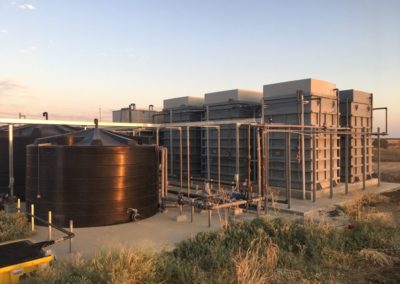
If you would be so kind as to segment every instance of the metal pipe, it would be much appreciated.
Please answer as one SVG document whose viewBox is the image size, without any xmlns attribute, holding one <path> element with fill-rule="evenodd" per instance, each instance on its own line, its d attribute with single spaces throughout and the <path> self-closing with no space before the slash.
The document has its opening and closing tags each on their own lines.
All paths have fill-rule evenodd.
<svg viewBox="0 0 400 284">
<path fill-rule="evenodd" d="M 159 145 L 159 128 L 156 128 L 156 145 L 160 146 Z"/>
<path fill-rule="evenodd" d="M 387 135 L 388 133 L 388 108 L 386 107 L 377 107 L 379 108 L 374 108 L 372 109 L 373 111 L 378 110 L 385 110 L 385 132 L 380 134 L 383 135 Z"/>
<path fill-rule="evenodd" d="M 304 127 L 304 122 L 305 124 L 304 117 L 304 97 L 302 93 L 300 97 L 301 99 L 301 127 L 302 125 L 301 132 L 301 159 L 302 165 L 301 163 L 302 171 L 302 197 L 304 201 L 306 198 L 306 184 L 305 155 L 305 146 Z"/>
<path fill-rule="evenodd" d="M 19 197 L 17 200 L 17 212 L 20 213 L 21 211 L 21 202 L 19 201 L 21 201 Z"/>
<path fill-rule="evenodd" d="M 34 204 L 31 204 L 31 231 L 34 232 L 35 230 L 35 213 Z"/>
<path fill-rule="evenodd" d="M 170 134 L 169 132 L 170 136 L 170 174 L 172 177 L 173 173 L 173 131 L 171 127 L 170 130 Z M 172 118 L 173 112 L 174 111 L 170 110 L 170 123 L 172 123 Z"/>
<path fill-rule="evenodd" d="M 239 168 L 240 166 L 239 161 L 239 157 L 240 153 L 239 150 L 240 146 L 239 133 L 239 125 L 237 122 L 236 127 L 236 180 L 238 190 L 240 186 L 240 172 Z"/>
<path fill-rule="evenodd" d="M 218 173 L 218 189 L 220 192 L 221 188 L 221 170 L 220 153 L 220 127 L 217 127 L 217 137 L 218 135 L 217 144 L 218 142 L 217 149 L 217 153 Z"/>
<path fill-rule="evenodd" d="M 380 127 L 378 127 L 377 130 L 377 148 L 377 168 L 378 186 L 381 186 L 381 173 L 380 169 L 381 155 L 381 150 L 380 131 Z"/>
<path fill-rule="evenodd" d="M 265 147 L 264 164 L 264 176 L 265 194 L 264 198 L 265 196 L 264 202 L 265 202 L 264 206 L 265 214 L 268 214 L 268 197 L 269 177 L 269 137 L 268 128 L 266 129 L 264 142 Z"/>
<path fill-rule="evenodd" d="M 258 170 L 258 197 L 262 196 L 261 195 L 262 180 L 261 163 L 262 163 L 261 158 L 261 152 L 260 135 L 260 130 L 259 128 L 255 128 L 255 129 L 257 132 L 257 152 Z"/>
<path fill-rule="evenodd" d="M 48 227 L 48 240 L 51 240 L 52 238 L 52 212 L 50 211 L 48 211 L 48 224 L 49 222 Z"/>
<path fill-rule="evenodd" d="M 14 181 L 15 183 L 14 174 L 14 161 L 13 139 L 13 124 L 9 124 L 9 188 L 11 200 L 14 196 Z"/>
<path fill-rule="evenodd" d="M 251 132 L 251 127 L 249 124 L 248 129 L 248 139 L 247 144 L 248 152 L 247 169 L 247 176 L 248 182 L 247 187 L 248 185 L 248 190 L 250 193 L 251 181 L 251 138 L 250 140 Z"/>
<path fill-rule="evenodd" d="M 313 159 L 312 164 L 312 186 L 313 192 L 312 201 L 316 203 L 317 195 L 317 155 L 316 134 L 314 133 L 312 137 L 312 155 Z"/>
<path fill-rule="evenodd" d="M 292 208 L 291 207 L 291 136 L 290 132 L 288 132 L 286 138 L 286 148 L 287 146 L 286 153 L 286 159 L 287 159 L 286 164 L 287 172 L 286 170 L 287 176 L 287 197 L 288 209 Z"/>
<path fill-rule="evenodd" d="M 348 194 L 349 178 L 349 142 L 349 135 L 351 134 L 345 134 L 345 192 L 346 196 Z"/>
<path fill-rule="evenodd" d="M 165 171 L 165 153 L 164 146 L 161 150 L 161 198 L 165 197 L 164 193 L 165 191 L 165 175 L 164 177 Z"/>
<path fill-rule="evenodd" d="M 226 203 L 209 206 L 206 206 L 207 209 L 214 209 L 212 210 L 219 209 L 228 208 L 237 206 L 241 205 L 246 204 L 257 202 L 262 200 L 262 198 L 260 196 L 259 198 L 255 198 L 250 200 L 242 200 Z"/>
<path fill-rule="evenodd" d="M 182 128 L 179 128 L 180 138 L 180 190 L 182 193 L 183 189 L 183 146 Z"/>
<path fill-rule="evenodd" d="M 165 148 L 165 196 L 169 195 L 168 194 L 169 183 L 168 182 L 168 148 Z"/>
<path fill-rule="evenodd" d="M 43 112 L 42 116 L 45 117 L 45 120 L 48 120 L 48 112 Z"/>
<path fill-rule="evenodd" d="M 191 223 L 193 223 L 194 219 L 194 199 L 191 199 Z"/>
<path fill-rule="evenodd" d="M 187 140 L 187 194 L 189 198 L 190 192 L 190 128 L 188 125 L 186 129 L 187 135 L 186 134 Z"/>
<path fill-rule="evenodd" d="M 363 128 L 362 133 L 363 131 L 362 142 L 362 148 L 363 166 L 362 164 L 363 172 L 363 185 L 362 190 L 365 191 L 366 189 L 366 166 L 367 162 L 366 157 L 366 144 L 367 136 L 365 128 Z"/>
<path fill-rule="evenodd" d="M 72 234 L 73 234 L 73 220 L 70 220 L 69 223 L 69 233 Z M 69 238 L 69 253 L 72 253 L 72 238 Z"/>
<path fill-rule="evenodd" d="M 331 129 L 329 134 L 330 140 L 330 149 L 329 147 L 330 152 L 329 156 L 330 166 L 330 198 L 333 198 L 333 133 Z"/>
<path fill-rule="evenodd" d="M 206 135 L 207 153 L 207 180 L 209 181 L 211 179 L 210 166 L 210 147 L 209 138 L 210 140 L 209 133 L 209 128 L 206 128 Z M 209 120 L 209 108 L 210 107 L 206 106 L 206 117 L 207 123 Z"/>
</svg>

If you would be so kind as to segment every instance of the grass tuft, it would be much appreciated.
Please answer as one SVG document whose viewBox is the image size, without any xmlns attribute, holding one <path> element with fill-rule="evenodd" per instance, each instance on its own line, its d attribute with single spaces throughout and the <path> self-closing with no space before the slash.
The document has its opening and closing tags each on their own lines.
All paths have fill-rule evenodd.
<svg viewBox="0 0 400 284">
<path fill-rule="evenodd" d="M 28 237 L 32 234 L 28 223 L 26 218 L 23 213 L 19 213 L 11 214 L 4 211 L 0 211 L 0 242 L 10 241 L 13 240 L 20 239 Z"/>
</svg>

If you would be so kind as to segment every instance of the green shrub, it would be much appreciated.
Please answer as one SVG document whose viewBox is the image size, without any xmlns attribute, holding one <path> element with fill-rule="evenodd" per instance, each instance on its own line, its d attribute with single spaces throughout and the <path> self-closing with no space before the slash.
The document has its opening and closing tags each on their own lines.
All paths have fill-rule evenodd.
<svg viewBox="0 0 400 284">
<path fill-rule="evenodd" d="M 25 238 L 31 235 L 30 227 L 24 214 L 20 213 L 11 214 L 4 211 L 0 211 L 0 242 L 10 241 L 13 240 Z"/>
<path fill-rule="evenodd" d="M 133 249 L 102 253 L 88 260 L 76 259 L 72 261 L 56 262 L 52 268 L 41 272 L 36 276 L 25 281 L 29 283 L 192 283 L 260 283 L 271 282 L 275 283 L 332 282 L 353 270 L 365 269 L 372 262 L 378 262 L 383 266 L 389 266 L 399 257 L 400 241 L 399 226 L 389 226 L 381 222 L 364 220 L 355 222 L 351 228 L 335 228 L 324 223 L 304 222 L 288 222 L 278 219 L 271 221 L 256 219 L 250 222 L 242 222 L 230 225 L 226 228 L 217 232 L 200 233 L 188 240 L 179 243 L 173 251 L 154 254 L 139 252 Z"/>
</svg>

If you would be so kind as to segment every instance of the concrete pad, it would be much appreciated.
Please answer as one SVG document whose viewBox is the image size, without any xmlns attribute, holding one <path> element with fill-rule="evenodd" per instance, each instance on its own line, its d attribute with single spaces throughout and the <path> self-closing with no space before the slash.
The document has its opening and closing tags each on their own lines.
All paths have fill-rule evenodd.
<svg viewBox="0 0 400 284">
<path fill-rule="evenodd" d="M 271 206 L 270 210 L 279 212 L 284 213 L 292 214 L 300 216 L 309 216 L 314 214 L 324 209 L 332 207 L 336 205 L 342 205 L 355 199 L 363 194 L 377 194 L 396 190 L 400 188 L 400 184 L 396 183 L 386 183 L 382 182 L 380 186 L 368 186 L 364 192 L 356 185 L 352 185 L 350 191 L 350 185 L 348 195 L 345 195 L 344 190 L 340 191 L 334 191 L 332 200 L 326 193 L 318 198 L 314 204 L 311 200 L 307 200 L 291 199 L 291 208 L 289 209 L 287 204 L 277 203 Z"/>
<path fill-rule="evenodd" d="M 204 231 L 212 231 L 222 228 L 222 222 L 216 213 L 212 213 L 212 218 L 211 227 L 208 227 L 208 214 L 195 214 L 193 222 L 177 222 L 176 217 L 179 216 L 179 208 L 169 208 L 167 213 L 160 213 L 147 219 L 142 220 L 132 223 L 128 223 L 110 226 L 79 228 L 74 228 L 75 237 L 72 244 L 73 253 L 78 253 L 86 257 L 91 255 L 103 249 L 119 247 L 138 247 L 155 251 L 168 250 L 173 249 L 178 242 L 194 236 L 198 233 Z M 55 253 L 57 257 L 61 258 L 70 256 L 69 251 L 69 243 L 66 241 L 61 243 L 54 245 L 49 248 Z M 29 239 L 35 242 L 43 241 L 48 239 L 48 227 L 36 226 L 36 234 Z M 183 214 L 187 216 L 191 215 L 190 206 L 183 208 Z M 53 240 L 64 235 L 53 229 Z"/>
<path fill-rule="evenodd" d="M 179 215 L 176 217 L 176 221 L 179 222 L 186 222 L 187 220 L 187 216 L 185 215 Z"/>
</svg>

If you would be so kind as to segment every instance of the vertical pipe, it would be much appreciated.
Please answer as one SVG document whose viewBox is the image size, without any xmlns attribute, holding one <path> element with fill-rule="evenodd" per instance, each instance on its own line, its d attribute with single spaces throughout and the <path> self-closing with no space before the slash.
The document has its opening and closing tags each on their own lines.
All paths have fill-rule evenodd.
<svg viewBox="0 0 400 284">
<path fill-rule="evenodd" d="M 209 182 L 211 178 L 210 165 L 210 147 L 209 138 L 210 140 L 209 133 L 209 129 L 207 126 L 206 130 L 206 134 L 207 158 L 207 179 Z M 209 118 L 209 108 L 210 107 L 206 106 L 206 119 L 208 122 Z"/>
<path fill-rule="evenodd" d="M 306 198 L 306 179 L 305 160 L 305 145 L 304 126 L 304 122 L 305 124 L 304 117 L 304 96 L 305 95 L 301 94 L 301 138 L 301 164 L 302 172 L 301 170 L 302 176 L 302 199 L 305 200 Z"/>
<path fill-rule="evenodd" d="M 165 188 L 165 175 L 164 177 L 165 169 L 165 151 L 163 146 L 161 149 L 161 198 L 165 197 L 164 196 Z"/>
<path fill-rule="evenodd" d="M 262 96 L 261 101 L 261 124 L 264 125 L 265 121 L 264 115 L 265 117 L 265 110 L 264 99 Z"/>
<path fill-rule="evenodd" d="M 351 130 L 347 129 L 346 131 L 345 138 L 345 192 L 346 196 L 348 194 L 349 176 L 349 141 L 350 139 L 349 135 L 351 135 Z"/>
<path fill-rule="evenodd" d="M 184 191 L 183 190 L 183 146 L 182 129 L 183 128 L 179 127 L 180 139 L 180 192 Z"/>
<path fill-rule="evenodd" d="M 290 128 L 287 133 L 286 142 L 287 149 L 286 150 L 286 156 L 287 162 L 286 160 L 287 176 L 287 197 L 288 209 L 292 208 L 291 207 L 291 137 Z"/>
<path fill-rule="evenodd" d="M 312 159 L 313 157 L 312 165 L 313 169 L 312 170 L 312 180 L 313 184 L 312 186 L 313 192 L 312 201 L 315 202 L 316 202 L 317 188 L 317 159 L 316 136 L 316 131 L 317 130 L 313 129 L 312 140 Z"/>
<path fill-rule="evenodd" d="M 265 170 L 264 171 L 264 176 L 265 182 L 264 180 L 265 188 L 265 198 L 264 202 L 265 202 L 264 206 L 265 214 L 269 213 L 268 212 L 268 198 L 269 176 L 269 136 L 268 129 L 267 127 L 265 134 L 265 141 L 264 139 L 265 147 L 264 166 Z"/>
<path fill-rule="evenodd" d="M 35 230 L 35 214 L 34 216 L 35 211 L 34 208 L 34 204 L 31 204 L 31 231 L 34 232 Z"/>
<path fill-rule="evenodd" d="M 329 176 L 330 180 L 330 198 L 333 198 L 333 131 L 331 128 L 329 135 L 330 139 L 329 148 L 330 152 L 329 150 L 330 172 Z"/>
<path fill-rule="evenodd" d="M 381 143 L 380 138 L 380 127 L 378 127 L 377 130 L 377 163 L 377 170 L 378 182 L 378 186 L 381 186 L 381 173 L 380 169 L 381 155 Z"/>
<path fill-rule="evenodd" d="M 191 223 L 193 223 L 194 219 L 194 199 L 191 199 Z"/>
<path fill-rule="evenodd" d="M 20 213 L 21 211 L 21 205 L 19 197 L 17 200 L 17 212 Z"/>
<path fill-rule="evenodd" d="M 221 188 L 221 171 L 220 154 L 220 128 L 218 125 L 217 130 L 217 144 L 218 142 L 217 149 L 217 153 L 218 173 L 218 189 L 220 192 Z"/>
<path fill-rule="evenodd" d="M 208 227 L 211 227 L 211 216 L 212 210 L 210 209 L 208 209 Z"/>
<path fill-rule="evenodd" d="M 70 233 L 73 233 L 73 220 L 70 220 L 69 223 L 69 229 Z M 69 241 L 69 253 L 72 253 L 72 238 L 70 238 Z"/>
<path fill-rule="evenodd" d="M 248 185 L 248 190 L 250 190 L 251 178 L 251 138 L 250 140 L 251 134 L 251 127 L 252 126 L 248 125 L 248 139 L 247 144 L 248 152 L 247 169 L 247 176 L 248 182 L 247 187 Z"/>
<path fill-rule="evenodd" d="M 187 169 L 187 195 L 189 198 L 190 194 L 190 128 L 188 125 L 186 129 L 187 135 Z"/>
<path fill-rule="evenodd" d="M 389 109 L 385 108 L 385 126 L 386 124 L 385 129 L 385 133 L 387 136 L 388 132 L 388 110 Z"/>
<path fill-rule="evenodd" d="M 165 192 L 164 193 L 166 197 L 168 194 L 168 189 L 169 185 L 168 178 L 168 148 L 165 148 L 165 185 L 164 183 L 165 188 Z"/>
<path fill-rule="evenodd" d="M 172 177 L 173 173 L 173 131 L 171 127 L 169 132 L 170 136 L 170 174 Z M 172 123 L 173 119 L 173 112 L 174 111 L 170 110 L 170 123 Z"/>
<path fill-rule="evenodd" d="M 14 196 L 14 161 L 13 156 L 14 158 L 13 151 L 13 125 L 11 124 L 9 124 L 9 186 L 10 196 L 12 200 Z"/>
<path fill-rule="evenodd" d="M 52 238 L 52 212 L 50 211 L 48 211 L 48 224 L 49 222 L 48 227 L 48 240 L 51 240 Z"/>
<path fill-rule="evenodd" d="M 159 128 L 156 128 L 156 143 L 159 147 Z"/>
<path fill-rule="evenodd" d="M 363 133 L 362 140 L 362 148 L 363 166 L 362 164 L 363 172 L 363 185 L 362 190 L 365 191 L 366 189 L 366 162 L 367 164 L 366 155 L 366 142 L 367 134 L 366 129 L 367 128 L 363 127 L 362 132 Z"/>
<path fill-rule="evenodd" d="M 238 190 L 240 186 L 240 181 L 239 160 L 239 150 L 240 146 L 239 133 L 239 125 L 237 122 L 236 127 L 236 180 Z"/>
<path fill-rule="evenodd" d="M 255 128 L 255 129 L 257 132 L 257 153 L 258 171 L 258 197 L 262 196 L 261 195 L 262 180 L 261 163 L 261 152 L 260 135 L 260 130 L 259 128 Z"/>
</svg>

